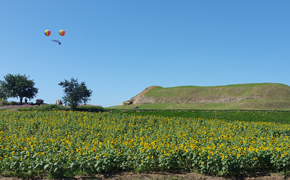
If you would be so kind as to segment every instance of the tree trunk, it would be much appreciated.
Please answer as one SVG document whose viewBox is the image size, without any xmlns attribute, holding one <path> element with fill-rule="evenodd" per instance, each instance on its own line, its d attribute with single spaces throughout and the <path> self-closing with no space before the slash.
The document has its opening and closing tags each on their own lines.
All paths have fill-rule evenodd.
<svg viewBox="0 0 290 180">
<path fill-rule="evenodd" d="M 20 105 L 22 105 L 22 103 L 23 97 L 20 97 Z"/>
</svg>

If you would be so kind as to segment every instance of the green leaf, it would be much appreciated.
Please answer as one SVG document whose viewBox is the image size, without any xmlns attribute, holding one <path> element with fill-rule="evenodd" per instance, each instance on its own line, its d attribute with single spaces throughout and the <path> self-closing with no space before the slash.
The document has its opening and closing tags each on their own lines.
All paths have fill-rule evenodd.
<svg viewBox="0 0 290 180">
<path fill-rule="evenodd" d="M 74 163 L 70 163 L 69 167 L 72 168 L 74 165 Z"/>
<path fill-rule="evenodd" d="M 100 163 L 97 163 L 93 166 L 96 168 L 99 164 Z"/>
<path fill-rule="evenodd" d="M 58 169 L 57 166 L 54 170 L 55 173 Z"/>
<path fill-rule="evenodd" d="M 44 166 L 44 170 L 46 170 L 49 166 L 49 164 L 47 164 Z"/>
<path fill-rule="evenodd" d="M 35 170 L 39 165 L 40 164 L 36 164 L 33 169 Z"/>
</svg>

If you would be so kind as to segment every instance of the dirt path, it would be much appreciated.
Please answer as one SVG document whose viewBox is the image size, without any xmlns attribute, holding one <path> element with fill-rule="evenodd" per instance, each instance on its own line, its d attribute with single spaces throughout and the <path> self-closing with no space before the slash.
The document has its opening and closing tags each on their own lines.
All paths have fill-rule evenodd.
<svg viewBox="0 0 290 180">
<path fill-rule="evenodd" d="M 76 176 L 73 178 L 58 178 L 56 179 L 77 180 L 90 180 L 88 179 L 102 180 L 106 179 L 111 180 L 150 180 L 154 179 L 163 180 L 286 180 L 290 180 L 290 177 L 286 177 L 281 175 L 276 174 L 247 177 L 240 177 L 230 178 L 218 177 L 202 175 L 194 173 L 176 173 L 160 172 L 144 173 L 136 174 L 138 173 L 127 172 L 123 172 L 125 173 L 109 174 L 99 174 L 95 176 Z M 19 180 L 22 178 L 12 177 L 6 177 L 0 176 L 0 180 Z M 43 179 L 39 177 L 37 178 L 34 179 Z"/>
</svg>

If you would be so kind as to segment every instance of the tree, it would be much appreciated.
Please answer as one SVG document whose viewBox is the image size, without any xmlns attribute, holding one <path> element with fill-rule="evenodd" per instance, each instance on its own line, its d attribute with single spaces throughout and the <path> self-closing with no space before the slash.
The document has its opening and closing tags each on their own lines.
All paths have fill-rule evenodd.
<svg viewBox="0 0 290 180">
<path fill-rule="evenodd" d="M 62 97 L 65 104 L 68 103 L 71 107 L 74 111 L 78 105 L 84 102 L 85 103 L 90 100 L 89 97 L 91 97 L 92 93 L 92 91 L 87 89 L 85 82 L 82 82 L 80 85 L 77 80 L 78 79 L 74 79 L 72 77 L 70 82 L 67 80 L 64 81 L 59 83 L 58 85 L 62 86 L 64 89 L 65 95 L 66 96 Z"/>
<path fill-rule="evenodd" d="M 6 101 L 7 100 L 7 96 L 6 95 L 2 90 L 1 88 L 0 91 L 0 102 L 2 100 Z"/>
<path fill-rule="evenodd" d="M 22 101 L 24 97 L 28 98 L 29 100 L 35 97 L 38 92 L 38 89 L 34 87 L 35 84 L 33 80 L 29 80 L 29 75 L 27 78 L 26 75 L 19 75 L 21 74 L 15 75 L 9 74 L 5 76 L 4 77 L 5 81 L 0 81 L 1 87 L 2 90 L 5 95 L 6 93 L 6 97 L 13 97 L 20 98 L 20 104 L 22 104 Z"/>
<path fill-rule="evenodd" d="M 2 90 L 1 86 L 2 82 L 0 80 L 0 102 L 2 100 L 6 101 L 7 100 L 7 96 L 5 92 Z"/>
</svg>

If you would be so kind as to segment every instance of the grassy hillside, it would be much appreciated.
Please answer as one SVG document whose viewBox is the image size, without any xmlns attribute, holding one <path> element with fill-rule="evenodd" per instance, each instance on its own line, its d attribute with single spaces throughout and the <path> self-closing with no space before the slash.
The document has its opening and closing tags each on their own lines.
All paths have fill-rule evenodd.
<svg viewBox="0 0 290 180">
<path fill-rule="evenodd" d="M 244 109 L 281 110 L 290 110 L 290 86 L 276 83 L 255 83 L 251 84 L 240 84 L 221 86 L 209 86 L 205 87 L 195 86 L 185 86 L 165 88 L 158 86 L 152 88 L 144 94 L 135 96 L 134 95 L 133 104 L 113 108 L 121 109 L 125 108 L 126 109 L 134 108 L 135 106 L 146 109 L 233 109 L 237 110 Z"/>
</svg>

